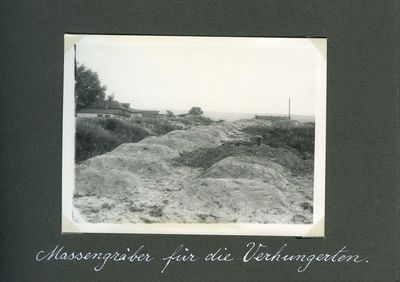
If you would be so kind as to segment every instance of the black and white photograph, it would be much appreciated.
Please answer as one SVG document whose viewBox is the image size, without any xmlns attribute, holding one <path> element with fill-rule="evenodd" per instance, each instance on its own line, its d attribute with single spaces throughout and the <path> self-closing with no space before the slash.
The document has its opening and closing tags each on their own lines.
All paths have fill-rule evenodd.
<svg viewBox="0 0 400 282">
<path fill-rule="evenodd" d="M 327 40 L 322 38 L 203 37 L 176 36 L 79 35 L 65 34 L 64 75 L 62 232 L 193 234 L 258 235 L 293 236 L 324 236 L 326 89 L 326 66 Z"/>
<path fill-rule="evenodd" d="M 400 159 L 399 0 L 329 1 L 190 1 L 101 0 L 91 1 L 4 1 L 0 2 L 1 50 L 0 54 L 1 84 L 0 182 L 1 216 L 0 281 L 120 282 L 129 281 L 251 282 L 306 281 L 389 282 L 400 281 L 399 175 Z"/>
</svg>

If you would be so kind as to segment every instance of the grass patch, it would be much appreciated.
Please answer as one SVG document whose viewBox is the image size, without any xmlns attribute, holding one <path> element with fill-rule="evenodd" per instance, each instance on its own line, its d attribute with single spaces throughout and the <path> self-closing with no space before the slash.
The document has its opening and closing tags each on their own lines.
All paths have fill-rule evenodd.
<svg viewBox="0 0 400 282">
<path fill-rule="evenodd" d="M 250 134 L 258 135 L 262 137 L 262 143 L 276 148 L 284 148 L 293 149 L 300 153 L 300 156 L 305 159 L 313 158 L 314 154 L 315 123 L 308 123 L 303 126 L 295 127 L 277 127 L 257 126 L 244 128 L 243 131 Z"/>
</svg>

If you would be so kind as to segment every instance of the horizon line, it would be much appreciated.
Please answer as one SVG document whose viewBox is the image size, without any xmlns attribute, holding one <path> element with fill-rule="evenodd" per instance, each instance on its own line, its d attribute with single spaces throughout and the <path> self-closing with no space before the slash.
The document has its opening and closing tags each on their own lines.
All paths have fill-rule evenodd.
<svg viewBox="0 0 400 282">
<path fill-rule="evenodd" d="M 258 112 L 239 112 L 231 111 L 211 110 L 206 110 L 200 107 L 203 111 L 205 115 L 206 112 L 220 113 L 224 113 L 241 114 L 247 114 L 262 115 L 281 116 L 288 116 L 288 114 L 286 113 L 278 113 Z M 136 108 L 136 107 L 133 109 L 142 110 L 163 111 L 167 111 L 167 110 L 172 112 L 175 111 L 185 112 L 189 112 L 190 109 L 181 109 L 161 108 L 144 108 L 146 107 L 140 108 Z M 300 116 L 310 116 L 315 117 L 315 114 L 292 113 L 291 113 L 291 115 Z"/>
</svg>

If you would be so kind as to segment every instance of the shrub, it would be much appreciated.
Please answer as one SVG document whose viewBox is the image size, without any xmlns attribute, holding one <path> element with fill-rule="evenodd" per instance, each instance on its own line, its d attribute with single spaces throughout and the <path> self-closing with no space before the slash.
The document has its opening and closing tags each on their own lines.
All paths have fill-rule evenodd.
<svg viewBox="0 0 400 282">
<path fill-rule="evenodd" d="M 192 107 L 189 111 L 188 113 L 192 115 L 199 116 L 200 116 L 204 113 L 200 107 Z"/>
<path fill-rule="evenodd" d="M 103 154 L 112 150 L 123 143 L 128 143 L 137 142 L 148 136 L 149 134 L 145 128 L 137 124 L 126 121 L 115 119 L 76 119 L 76 133 L 75 138 L 76 142 L 75 147 L 75 161 L 79 162 L 100 154 Z"/>
<path fill-rule="evenodd" d="M 208 125 L 214 122 L 212 119 L 204 116 L 199 116 L 201 117 L 196 117 L 196 119 L 195 120 L 199 122 L 202 125 Z"/>
<path fill-rule="evenodd" d="M 97 124 L 86 120 L 77 120 L 76 129 L 76 133 L 75 137 L 76 141 L 75 156 L 76 162 L 82 161 L 97 155 L 110 151 L 114 148 L 119 145 L 119 141 L 117 137 L 108 131 L 104 129 Z"/>
<path fill-rule="evenodd" d="M 129 142 L 137 142 L 150 135 L 148 131 L 142 126 L 133 122 L 128 120 L 110 119 L 98 119 L 99 124 L 100 123 L 101 127 L 115 135 L 124 143 Z"/>
<path fill-rule="evenodd" d="M 163 135 L 174 130 L 182 129 L 182 127 L 174 124 L 171 121 L 162 119 L 155 117 L 151 117 L 147 118 L 143 118 L 140 122 L 141 125 L 151 130 L 154 135 Z"/>
</svg>

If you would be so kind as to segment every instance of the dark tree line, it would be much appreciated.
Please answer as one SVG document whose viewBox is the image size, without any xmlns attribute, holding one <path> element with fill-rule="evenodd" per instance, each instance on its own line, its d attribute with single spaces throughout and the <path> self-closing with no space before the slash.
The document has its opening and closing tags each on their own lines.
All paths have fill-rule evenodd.
<svg viewBox="0 0 400 282">
<path fill-rule="evenodd" d="M 95 72 L 81 64 L 79 64 L 76 69 L 75 97 L 75 110 L 78 111 L 81 109 L 91 105 L 96 102 L 104 101 L 106 96 L 105 92 L 106 90 L 106 86 L 102 85 L 98 76 L 97 72 Z"/>
</svg>

